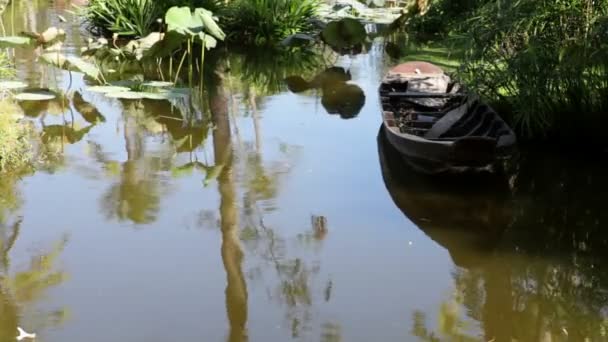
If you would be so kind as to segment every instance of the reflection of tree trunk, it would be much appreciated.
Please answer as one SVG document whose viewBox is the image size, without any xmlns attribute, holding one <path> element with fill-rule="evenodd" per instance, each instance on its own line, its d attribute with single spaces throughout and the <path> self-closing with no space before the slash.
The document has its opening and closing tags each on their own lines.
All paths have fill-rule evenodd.
<svg viewBox="0 0 608 342">
<path fill-rule="evenodd" d="M 513 317 L 513 304 L 511 280 L 511 275 L 508 268 L 490 268 L 484 272 L 485 276 L 484 282 L 486 298 L 483 311 L 483 316 L 485 335 L 485 340 L 492 340 L 498 342 L 506 341 L 511 342 Z"/>
<path fill-rule="evenodd" d="M 18 308 L 11 297 L 6 291 L 7 290 L 0 285 L 0 341 L 15 341 L 15 337 L 17 333 L 17 328 L 19 321 Z"/>
<path fill-rule="evenodd" d="M 255 134 L 256 148 L 256 153 L 260 155 L 262 147 L 261 136 L 261 129 L 259 121 L 259 116 L 257 108 L 256 98 L 256 94 L 255 90 L 252 86 L 249 91 L 250 95 L 250 102 L 254 127 Z"/>
<path fill-rule="evenodd" d="M 235 196 L 235 188 L 232 161 L 233 161 L 230 124 L 228 113 L 228 104 L 226 95 L 223 88 L 223 77 L 221 73 L 216 71 L 216 79 L 210 90 L 210 107 L 213 121 L 216 127 L 213 133 L 215 164 L 225 164 L 222 173 L 218 178 L 219 188 L 221 199 L 220 205 L 222 240 L 221 255 L 227 275 L 226 300 L 226 306 L 230 329 L 228 340 L 230 342 L 247 341 L 246 328 L 248 310 L 247 305 L 247 289 L 242 268 L 243 254 L 238 235 L 238 211 Z"/>
<path fill-rule="evenodd" d="M 144 151 L 142 138 L 139 133 L 137 125 L 134 118 L 128 115 L 125 119 L 123 130 L 127 155 L 127 160 L 132 161 L 139 160 L 142 156 L 143 149 Z"/>
</svg>

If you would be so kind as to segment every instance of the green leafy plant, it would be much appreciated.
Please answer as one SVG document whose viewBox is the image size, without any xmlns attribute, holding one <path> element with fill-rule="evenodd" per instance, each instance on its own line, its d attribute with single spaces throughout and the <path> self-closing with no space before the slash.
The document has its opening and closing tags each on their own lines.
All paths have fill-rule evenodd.
<svg viewBox="0 0 608 342">
<path fill-rule="evenodd" d="M 312 31 L 314 27 L 310 20 L 316 16 L 319 5 L 319 0 L 235 0 L 224 12 L 223 25 L 228 33 L 228 40 L 237 41 L 241 43 L 260 45 L 276 45 L 288 36 L 298 33 L 306 33 Z"/>
<path fill-rule="evenodd" d="M 144 36 L 150 33 L 153 29 L 157 20 L 161 18 L 164 13 L 164 8 L 155 0 L 91 0 L 83 10 L 85 18 L 92 28 L 105 33 L 117 34 L 121 36 Z"/>
<path fill-rule="evenodd" d="M 223 2 L 219 0 L 91 0 L 87 6 L 81 9 L 86 21 L 92 29 L 102 34 L 109 35 L 116 34 L 120 36 L 131 36 L 143 37 L 151 33 L 160 29 L 160 21 L 168 10 L 172 7 L 180 6 L 190 8 L 205 8 L 215 12 L 223 8 Z"/>
<path fill-rule="evenodd" d="M 512 114 L 511 119 L 521 135 L 531 138 L 556 138 L 560 140 L 576 138 L 578 142 L 588 142 L 592 144 L 605 144 L 605 125 L 608 121 L 608 45 L 608 0 L 545 1 L 523 0 L 511 3 L 490 2 L 478 9 L 475 16 L 465 23 L 466 30 L 463 41 L 468 43 L 466 60 L 460 73 L 474 88 Z"/>
</svg>

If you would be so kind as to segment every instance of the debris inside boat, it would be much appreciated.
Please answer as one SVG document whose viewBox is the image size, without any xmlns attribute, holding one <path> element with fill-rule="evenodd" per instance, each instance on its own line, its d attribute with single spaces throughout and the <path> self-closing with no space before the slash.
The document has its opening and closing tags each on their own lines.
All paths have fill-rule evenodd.
<svg viewBox="0 0 608 342">
<path fill-rule="evenodd" d="M 391 69 L 385 76 L 379 89 L 385 132 L 390 143 L 403 155 L 407 162 L 423 173 L 440 173 L 448 171 L 493 170 L 499 162 L 513 153 L 516 145 L 516 138 L 514 132 L 498 114 L 488 105 L 481 101 L 477 95 L 472 93 L 437 66 L 428 62 L 415 61 L 401 64 Z"/>
</svg>

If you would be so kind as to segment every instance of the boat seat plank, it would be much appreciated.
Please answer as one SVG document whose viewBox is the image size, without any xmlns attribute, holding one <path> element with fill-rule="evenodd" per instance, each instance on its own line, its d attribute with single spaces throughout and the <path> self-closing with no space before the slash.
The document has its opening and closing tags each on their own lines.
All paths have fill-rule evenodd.
<svg viewBox="0 0 608 342">
<path fill-rule="evenodd" d="M 437 93 L 415 92 L 382 92 L 379 94 L 383 97 L 410 98 L 461 98 L 466 96 L 466 94 L 458 93 L 451 94 L 447 93 Z"/>
<path fill-rule="evenodd" d="M 464 104 L 452 110 L 447 113 L 440 119 L 436 123 L 425 135 L 425 139 L 437 139 L 453 127 L 455 123 L 459 121 L 465 114 L 469 113 L 471 108 L 476 104 L 478 100 L 478 96 L 470 96 Z"/>
</svg>

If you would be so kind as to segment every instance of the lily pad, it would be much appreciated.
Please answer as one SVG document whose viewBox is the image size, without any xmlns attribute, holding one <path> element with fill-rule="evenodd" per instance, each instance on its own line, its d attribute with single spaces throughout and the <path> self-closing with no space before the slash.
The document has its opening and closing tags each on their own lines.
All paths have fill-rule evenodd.
<svg viewBox="0 0 608 342">
<path fill-rule="evenodd" d="M 0 81 L 0 89 L 6 90 L 17 89 L 22 89 L 27 88 L 27 84 L 19 81 Z"/>
<path fill-rule="evenodd" d="M 142 84 L 144 86 L 158 88 L 162 88 L 171 87 L 175 84 L 171 82 L 155 81 L 150 81 Z"/>
<path fill-rule="evenodd" d="M 13 47 L 26 46 L 32 44 L 35 40 L 29 37 L 13 36 L 9 36 L 7 37 L 0 37 L 0 48 Z"/>
<path fill-rule="evenodd" d="M 141 92 L 128 91 L 125 91 L 121 92 L 115 92 L 107 93 L 106 96 L 110 98 L 126 99 L 133 100 L 143 99 L 146 98 L 145 93 Z"/>
<path fill-rule="evenodd" d="M 87 88 L 88 91 L 96 93 L 104 93 L 102 94 L 110 93 L 129 92 L 130 88 L 119 86 L 92 86 Z"/>
<path fill-rule="evenodd" d="M 14 99 L 21 101 L 46 101 L 54 99 L 56 96 L 55 94 L 49 91 L 41 90 L 34 90 L 30 91 L 26 91 L 21 93 L 14 96 Z"/>
</svg>

